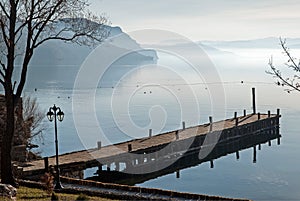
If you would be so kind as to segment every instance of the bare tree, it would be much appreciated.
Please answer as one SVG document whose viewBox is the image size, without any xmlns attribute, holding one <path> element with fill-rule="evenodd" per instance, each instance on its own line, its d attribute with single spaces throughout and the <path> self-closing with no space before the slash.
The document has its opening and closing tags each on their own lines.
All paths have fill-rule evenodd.
<svg viewBox="0 0 300 201">
<path fill-rule="evenodd" d="M 12 144 L 14 136 L 15 124 L 15 109 L 23 91 L 26 80 L 28 68 L 35 50 L 44 43 L 50 40 L 59 40 L 73 42 L 83 45 L 90 45 L 96 42 L 100 42 L 108 35 L 106 26 L 107 20 L 104 16 L 96 16 L 87 10 L 88 3 L 87 0 L 0 0 L 0 82 L 3 86 L 5 93 L 7 115 L 6 113 L 6 128 L 2 139 L 1 154 L 1 177 L 2 183 L 16 185 L 12 172 L 11 156 Z M 17 64 L 21 69 L 19 75 L 16 70 Z"/>
<path fill-rule="evenodd" d="M 39 139 L 43 139 L 43 135 L 42 135 L 45 128 L 42 123 L 42 122 L 45 117 L 45 112 L 41 110 L 38 103 L 36 98 L 33 98 L 29 96 L 25 96 L 23 99 L 23 110 L 24 130 L 25 130 L 24 135 L 24 140 L 23 144 L 28 145 L 26 146 L 30 149 L 35 147 L 37 147 L 32 144 L 33 139 L 38 137 Z"/>
<path fill-rule="evenodd" d="M 283 50 L 283 54 L 288 58 L 288 60 L 285 64 L 286 67 L 289 72 L 286 72 L 284 75 L 281 70 L 276 67 L 275 68 L 272 57 L 269 61 L 269 65 L 271 69 L 270 71 L 267 71 L 267 73 L 273 75 L 276 80 L 277 78 L 277 80 L 276 84 L 280 86 L 285 87 L 285 91 L 289 93 L 293 91 L 297 91 L 300 92 L 300 60 L 292 56 L 290 50 L 287 46 L 286 40 L 281 38 L 280 39 L 280 44 Z"/>
</svg>

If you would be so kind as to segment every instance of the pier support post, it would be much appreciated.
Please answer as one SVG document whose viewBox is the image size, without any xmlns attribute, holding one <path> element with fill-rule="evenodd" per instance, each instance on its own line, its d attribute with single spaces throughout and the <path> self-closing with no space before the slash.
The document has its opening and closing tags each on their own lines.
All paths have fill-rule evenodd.
<svg viewBox="0 0 300 201">
<path fill-rule="evenodd" d="M 247 113 L 246 108 L 244 111 L 244 117 L 246 117 Z"/>
<path fill-rule="evenodd" d="M 268 111 L 268 118 L 272 117 L 271 116 L 271 111 Z"/>
<path fill-rule="evenodd" d="M 212 132 L 213 128 L 213 119 L 211 115 L 209 118 L 210 125 L 209 132 Z"/>
<path fill-rule="evenodd" d="M 175 133 L 176 139 L 177 141 L 179 138 L 179 133 L 178 129 Z"/>
<path fill-rule="evenodd" d="M 48 157 L 45 157 L 44 160 L 45 171 L 46 173 L 49 172 L 49 161 Z"/>
<path fill-rule="evenodd" d="M 253 110 L 253 114 L 256 114 L 256 97 L 254 96 L 256 96 L 255 92 L 255 88 L 252 88 L 252 96 Z"/>
<path fill-rule="evenodd" d="M 125 165 L 127 170 L 131 170 L 133 167 L 133 162 L 132 158 L 128 158 L 125 162 Z"/>
<path fill-rule="evenodd" d="M 236 159 L 239 160 L 240 158 L 239 151 L 237 151 L 236 154 Z"/>
<path fill-rule="evenodd" d="M 132 144 L 128 144 L 128 152 L 131 152 L 132 150 Z"/>
<path fill-rule="evenodd" d="M 137 164 L 139 165 L 144 164 L 144 155 L 142 154 L 140 154 L 137 159 Z"/>
<path fill-rule="evenodd" d="M 102 142 L 100 141 L 98 141 L 97 144 L 98 149 L 101 149 L 102 145 Z"/>
<path fill-rule="evenodd" d="M 256 163 L 257 161 L 257 155 L 256 146 L 254 146 L 253 149 L 253 163 Z"/>
<path fill-rule="evenodd" d="M 259 112 L 258 114 L 258 120 L 262 119 L 261 118 L 261 114 Z"/>
<path fill-rule="evenodd" d="M 261 150 L 261 144 L 259 144 L 258 147 L 259 150 Z"/>
<path fill-rule="evenodd" d="M 186 129 L 186 125 L 184 121 L 182 123 L 182 129 L 185 130 Z"/>
<path fill-rule="evenodd" d="M 280 116 L 280 109 L 277 109 L 277 116 Z"/>
<path fill-rule="evenodd" d="M 102 164 L 99 164 L 98 167 L 98 171 L 99 173 L 102 172 L 103 168 L 102 170 Z"/>
<path fill-rule="evenodd" d="M 116 168 L 115 170 L 118 171 L 120 171 L 120 163 L 119 162 L 115 162 Z"/>
<path fill-rule="evenodd" d="M 277 139 L 277 144 L 280 145 L 281 145 L 281 140 L 279 136 Z"/>
<path fill-rule="evenodd" d="M 180 170 L 177 170 L 176 173 L 176 178 L 179 179 L 180 177 Z"/>
<path fill-rule="evenodd" d="M 268 143 L 269 146 L 273 146 L 272 145 L 271 139 Z"/>
<path fill-rule="evenodd" d="M 238 118 L 237 117 L 237 112 L 235 112 L 234 115 L 234 119 Z"/>
<path fill-rule="evenodd" d="M 152 136 L 152 129 L 149 129 L 149 138 L 153 137 Z"/>
<path fill-rule="evenodd" d="M 214 168 L 214 164 L 213 160 L 210 160 L 210 168 L 213 169 Z"/>
</svg>

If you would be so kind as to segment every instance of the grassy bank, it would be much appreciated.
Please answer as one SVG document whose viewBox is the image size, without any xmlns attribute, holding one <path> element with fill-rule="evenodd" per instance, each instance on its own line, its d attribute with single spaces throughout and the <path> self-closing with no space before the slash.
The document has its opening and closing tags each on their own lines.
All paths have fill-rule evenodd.
<svg viewBox="0 0 300 201">
<path fill-rule="evenodd" d="M 17 199 L 19 201 L 37 200 L 38 201 L 49 201 L 51 200 L 51 196 L 50 196 L 44 191 L 39 189 L 23 187 L 21 186 L 22 187 L 18 188 Z M 72 201 L 77 199 L 79 195 L 73 194 L 68 194 L 56 193 L 59 199 L 59 201 L 67 201 L 71 200 Z M 89 199 L 87 200 L 96 201 L 110 201 L 110 199 L 96 197 L 86 196 Z"/>
</svg>

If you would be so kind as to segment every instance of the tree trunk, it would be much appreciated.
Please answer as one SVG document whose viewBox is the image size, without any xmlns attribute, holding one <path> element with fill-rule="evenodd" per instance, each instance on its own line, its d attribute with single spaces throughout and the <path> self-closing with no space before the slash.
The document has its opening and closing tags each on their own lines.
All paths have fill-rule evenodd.
<svg viewBox="0 0 300 201">
<path fill-rule="evenodd" d="M 8 184 L 12 184 L 10 185 L 16 186 L 16 184 L 15 180 L 13 176 L 12 167 L 12 159 L 11 155 L 12 147 L 12 143 L 14 134 L 15 122 L 15 108 L 14 97 L 13 93 L 10 93 L 6 91 L 5 95 L 6 97 L 6 129 L 2 138 L 1 157 L 1 183 Z"/>
</svg>

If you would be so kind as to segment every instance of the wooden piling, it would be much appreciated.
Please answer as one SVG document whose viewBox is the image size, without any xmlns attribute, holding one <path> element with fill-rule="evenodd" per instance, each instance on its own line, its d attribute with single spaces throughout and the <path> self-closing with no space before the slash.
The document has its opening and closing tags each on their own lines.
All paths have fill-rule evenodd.
<svg viewBox="0 0 300 201">
<path fill-rule="evenodd" d="M 177 170 L 176 173 L 176 178 L 179 179 L 180 177 L 180 170 Z"/>
<path fill-rule="evenodd" d="M 252 88 L 252 96 L 253 110 L 253 114 L 256 114 L 256 101 L 255 92 L 255 88 Z"/>
<path fill-rule="evenodd" d="M 209 118 L 210 126 L 209 131 L 212 132 L 213 128 L 212 129 L 213 123 L 213 119 L 211 115 Z"/>
<path fill-rule="evenodd" d="M 152 136 L 152 129 L 149 129 L 149 138 L 153 137 Z"/>
<path fill-rule="evenodd" d="M 236 159 L 239 160 L 240 158 L 239 151 L 237 151 L 236 154 Z"/>
<path fill-rule="evenodd" d="M 179 138 L 179 133 L 178 129 L 175 133 L 176 139 L 177 141 Z"/>
<path fill-rule="evenodd" d="M 97 144 L 98 149 L 101 149 L 102 145 L 102 142 L 100 141 L 98 141 Z"/>
<path fill-rule="evenodd" d="M 98 167 L 98 172 L 101 172 L 102 170 L 102 164 L 99 164 Z"/>
<path fill-rule="evenodd" d="M 258 114 L 258 120 L 262 119 L 261 118 L 261 114 L 259 112 Z"/>
<path fill-rule="evenodd" d="M 277 109 L 277 116 L 280 116 L 280 109 Z"/>
<path fill-rule="evenodd" d="M 120 171 L 120 166 L 119 162 L 115 162 L 116 167 L 115 168 L 116 171 Z"/>
<path fill-rule="evenodd" d="M 186 129 L 186 125 L 184 121 L 182 123 L 182 129 L 185 130 Z"/>
<path fill-rule="evenodd" d="M 44 157 L 44 165 L 45 169 L 44 167 L 46 173 L 49 172 L 49 158 L 48 157 Z"/>
<path fill-rule="evenodd" d="M 214 168 L 214 164 L 213 160 L 210 160 L 210 168 L 214 169 L 212 168 Z"/>
<path fill-rule="evenodd" d="M 128 152 L 131 152 L 132 150 L 132 144 L 128 144 Z"/>
<path fill-rule="evenodd" d="M 244 118 L 247 114 L 247 112 L 245 108 L 244 113 Z"/>
<path fill-rule="evenodd" d="M 234 119 L 238 118 L 237 117 L 237 112 L 235 112 L 234 115 Z"/>
<path fill-rule="evenodd" d="M 268 118 L 272 117 L 271 116 L 271 111 L 268 111 Z"/>
<path fill-rule="evenodd" d="M 253 149 L 253 163 L 256 163 L 257 161 L 257 155 L 256 146 L 254 146 Z"/>
</svg>

